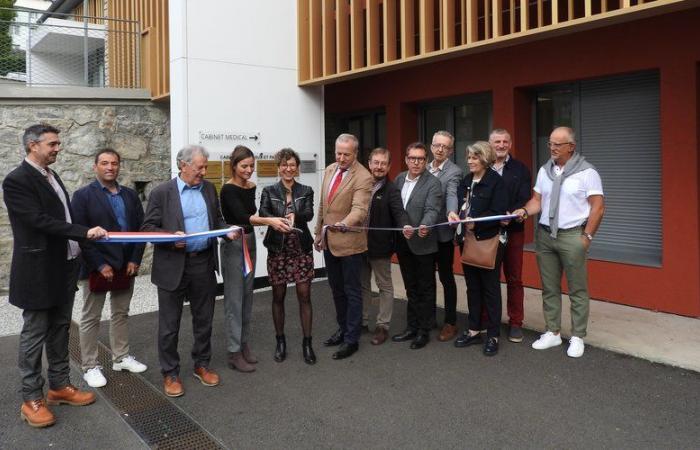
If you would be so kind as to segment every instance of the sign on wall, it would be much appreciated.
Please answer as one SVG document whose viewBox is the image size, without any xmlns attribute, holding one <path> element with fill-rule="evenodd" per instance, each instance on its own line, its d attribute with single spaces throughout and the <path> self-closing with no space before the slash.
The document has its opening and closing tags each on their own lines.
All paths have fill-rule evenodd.
<svg viewBox="0 0 700 450">
<path fill-rule="evenodd" d="M 197 134 L 198 140 L 198 144 L 207 147 L 221 147 L 219 146 L 232 147 L 242 144 L 247 146 L 260 145 L 261 143 L 261 139 L 260 132 L 232 131 L 210 130 L 198 130 Z"/>
</svg>

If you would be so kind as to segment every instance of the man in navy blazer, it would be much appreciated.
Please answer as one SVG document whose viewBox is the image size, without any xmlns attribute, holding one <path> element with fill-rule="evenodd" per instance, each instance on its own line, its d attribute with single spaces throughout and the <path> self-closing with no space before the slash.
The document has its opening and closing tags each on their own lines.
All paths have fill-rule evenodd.
<svg viewBox="0 0 700 450">
<path fill-rule="evenodd" d="M 23 144 L 27 154 L 25 160 L 4 179 L 2 186 L 14 240 L 10 279 L 9 303 L 23 310 L 23 326 L 20 334 L 18 363 L 21 377 L 23 402 L 20 412 L 22 418 L 32 427 L 46 427 L 55 423 L 55 417 L 46 405 L 65 403 L 77 406 L 90 404 L 95 401 L 94 393 L 81 391 L 71 385 L 68 347 L 69 329 L 78 274 L 80 249 L 76 241 L 87 239 L 98 239 L 106 236 L 106 231 L 99 226 L 91 228 L 73 223 L 73 213 L 67 191 L 60 178 L 49 166 L 55 162 L 60 151 L 59 129 L 40 124 L 28 127 L 23 134 Z M 44 347 L 47 353 L 49 390 L 46 399 L 43 392 L 42 359 Z"/>
<path fill-rule="evenodd" d="M 138 273 L 146 244 L 95 244 L 85 243 L 81 245 L 83 260 L 80 276 L 84 301 L 79 329 L 83 377 L 90 387 L 102 387 L 107 383 L 98 361 L 98 338 L 100 322 L 108 286 L 91 286 L 90 279 L 111 283 L 117 278 L 121 280 L 128 278 L 128 286 L 116 285 L 116 289 L 109 289 L 111 306 L 110 343 L 114 371 L 125 370 L 136 373 L 144 372 L 147 367 L 130 355 L 128 337 L 128 315 L 134 287 L 134 278 Z M 107 148 L 96 152 L 94 169 L 96 180 L 75 192 L 72 202 L 75 215 L 75 222 L 89 227 L 98 225 L 109 231 L 138 231 L 142 225 L 144 214 L 140 199 L 135 191 L 118 183 L 121 159 L 119 153 L 112 149 Z"/>
<path fill-rule="evenodd" d="M 178 351 L 178 338 L 183 305 L 186 299 L 190 304 L 194 341 L 191 353 L 194 363 L 193 376 L 206 386 L 215 386 L 219 384 L 219 377 L 209 366 L 211 358 L 211 338 L 216 286 L 215 272 L 216 258 L 216 239 L 201 238 L 169 244 L 155 244 L 151 280 L 158 288 L 159 317 L 158 330 L 158 343 L 159 359 L 164 380 L 164 391 L 167 396 L 178 397 L 184 394 L 184 389 L 180 376 L 180 357 Z M 154 188 L 150 195 L 142 230 L 152 232 L 166 232 L 180 234 L 209 231 L 228 227 L 224 221 L 215 187 L 205 179 L 209 154 L 202 146 L 189 145 L 179 151 L 176 158 L 180 172 L 178 176 Z M 241 236 L 237 233 L 229 232 L 226 238 L 235 240 Z"/>
</svg>

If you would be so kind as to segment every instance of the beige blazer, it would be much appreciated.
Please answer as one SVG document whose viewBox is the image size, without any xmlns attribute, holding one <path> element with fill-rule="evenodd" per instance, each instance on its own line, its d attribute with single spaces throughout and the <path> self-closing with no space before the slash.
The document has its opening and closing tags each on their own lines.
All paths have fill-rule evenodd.
<svg viewBox="0 0 700 450">
<path fill-rule="evenodd" d="M 355 161 L 348 170 L 330 203 L 328 203 L 328 194 L 330 187 L 330 183 L 337 168 L 337 163 L 333 163 L 325 169 L 320 197 L 315 233 L 317 242 L 321 234 L 323 225 L 331 225 L 341 222 L 349 226 L 362 226 L 367 216 L 373 181 L 372 175 L 359 162 Z M 333 255 L 337 257 L 349 256 L 367 251 L 367 232 L 342 232 L 329 230 L 326 235 L 326 245 Z"/>
</svg>

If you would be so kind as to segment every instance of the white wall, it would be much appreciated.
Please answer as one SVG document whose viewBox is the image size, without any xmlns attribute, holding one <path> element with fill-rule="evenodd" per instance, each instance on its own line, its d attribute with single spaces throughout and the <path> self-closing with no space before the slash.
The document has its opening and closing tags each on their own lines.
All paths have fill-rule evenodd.
<svg viewBox="0 0 700 450">
<path fill-rule="evenodd" d="M 284 147 L 291 147 L 301 154 L 316 155 L 318 171 L 313 184 L 306 175 L 303 183 L 312 185 L 317 196 L 321 170 L 324 166 L 323 101 L 321 88 L 301 88 L 297 87 L 296 18 L 296 2 L 292 0 L 170 0 L 170 52 L 172 159 L 173 173 L 176 174 L 175 153 L 186 144 L 199 142 L 199 131 L 259 133 L 260 141 L 204 143 L 212 155 L 210 160 L 229 154 L 237 142 L 247 145 L 256 153 L 272 153 Z M 265 275 L 266 252 L 259 238 L 257 275 Z M 321 258 L 316 254 L 316 266 L 321 266 Z"/>
</svg>

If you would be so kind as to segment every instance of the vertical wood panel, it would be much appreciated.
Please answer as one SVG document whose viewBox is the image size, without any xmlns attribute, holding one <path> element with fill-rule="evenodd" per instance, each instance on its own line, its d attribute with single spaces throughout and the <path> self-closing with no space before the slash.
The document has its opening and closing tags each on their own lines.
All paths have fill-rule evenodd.
<svg viewBox="0 0 700 450">
<path fill-rule="evenodd" d="M 460 6 L 461 6 L 460 10 L 461 18 L 460 17 L 461 23 L 461 44 L 463 45 L 467 43 L 467 23 L 468 19 L 467 4 L 467 0 L 460 0 L 461 2 Z"/>
<path fill-rule="evenodd" d="M 515 4 L 515 0 L 509 0 L 509 33 L 511 34 L 516 32 L 516 21 Z"/>
<path fill-rule="evenodd" d="M 401 37 L 402 59 L 416 55 L 415 42 L 415 17 L 414 10 L 415 0 L 401 0 Z"/>
<path fill-rule="evenodd" d="M 467 16 L 467 43 L 470 44 L 476 42 L 478 39 L 478 0 L 466 0 L 467 8 L 466 6 Z"/>
<path fill-rule="evenodd" d="M 441 37 L 441 49 L 454 47 L 456 43 L 455 28 L 455 0 L 441 0 L 441 19 L 440 23 Z"/>
<path fill-rule="evenodd" d="M 544 14 L 543 16 L 544 11 L 543 0 L 537 0 L 537 19 L 538 27 L 542 27 L 544 23 Z"/>
<path fill-rule="evenodd" d="M 379 0 L 367 0 L 367 18 L 366 22 L 367 56 L 367 66 L 375 65 L 380 63 L 380 4 Z"/>
<path fill-rule="evenodd" d="M 568 10 L 568 15 L 567 13 L 568 20 L 573 20 L 574 18 L 574 0 L 568 0 L 568 6 L 567 4 Z"/>
<path fill-rule="evenodd" d="M 523 32 L 529 30 L 529 16 L 530 18 L 529 9 L 529 4 L 528 0 L 520 0 L 520 31 Z"/>
<path fill-rule="evenodd" d="M 584 0 L 585 7 L 585 17 L 590 17 L 592 14 L 592 3 L 591 5 L 592 0 Z"/>
<path fill-rule="evenodd" d="M 323 50 L 322 46 L 323 42 L 322 35 L 322 7 L 321 0 L 310 0 L 310 10 L 310 69 L 311 77 L 315 78 L 323 76 Z"/>
<path fill-rule="evenodd" d="M 556 24 L 559 22 L 558 17 L 558 0 L 551 0 L 551 24 Z"/>
<path fill-rule="evenodd" d="M 503 32 L 502 17 L 502 8 L 500 0 L 491 0 L 492 10 L 492 23 L 493 33 L 492 37 L 494 38 L 502 36 Z"/>
<path fill-rule="evenodd" d="M 491 27 L 492 23 L 490 15 L 490 8 L 492 0 L 483 0 L 485 14 L 484 12 L 484 29 L 485 27 L 484 39 L 489 39 L 491 36 Z"/>
<path fill-rule="evenodd" d="M 365 42 L 364 37 L 364 28 L 363 5 L 362 0 L 351 0 L 350 7 L 350 30 L 351 52 L 351 67 L 353 70 L 364 66 L 364 46 Z"/>
<path fill-rule="evenodd" d="M 335 39 L 336 35 L 335 12 L 335 0 L 323 0 L 322 9 L 323 56 L 323 72 L 324 76 L 330 75 L 336 73 L 336 44 Z"/>
<path fill-rule="evenodd" d="M 384 62 L 396 60 L 397 58 L 397 41 L 396 18 L 397 11 L 396 4 L 396 0 L 384 0 L 382 5 L 383 9 L 383 19 L 384 49 Z"/>
<path fill-rule="evenodd" d="M 433 0 L 419 0 L 419 32 L 420 54 L 424 54 L 432 51 L 435 49 L 434 28 L 435 21 Z"/>
<path fill-rule="evenodd" d="M 349 7 L 348 0 L 336 0 L 336 47 L 337 69 L 338 72 L 343 72 L 350 69 L 350 50 L 349 11 Z"/>
<path fill-rule="evenodd" d="M 297 41 L 298 55 L 298 76 L 300 81 L 305 81 L 311 79 L 310 62 L 310 9 L 309 0 L 297 0 L 297 19 L 298 37 Z"/>
</svg>

